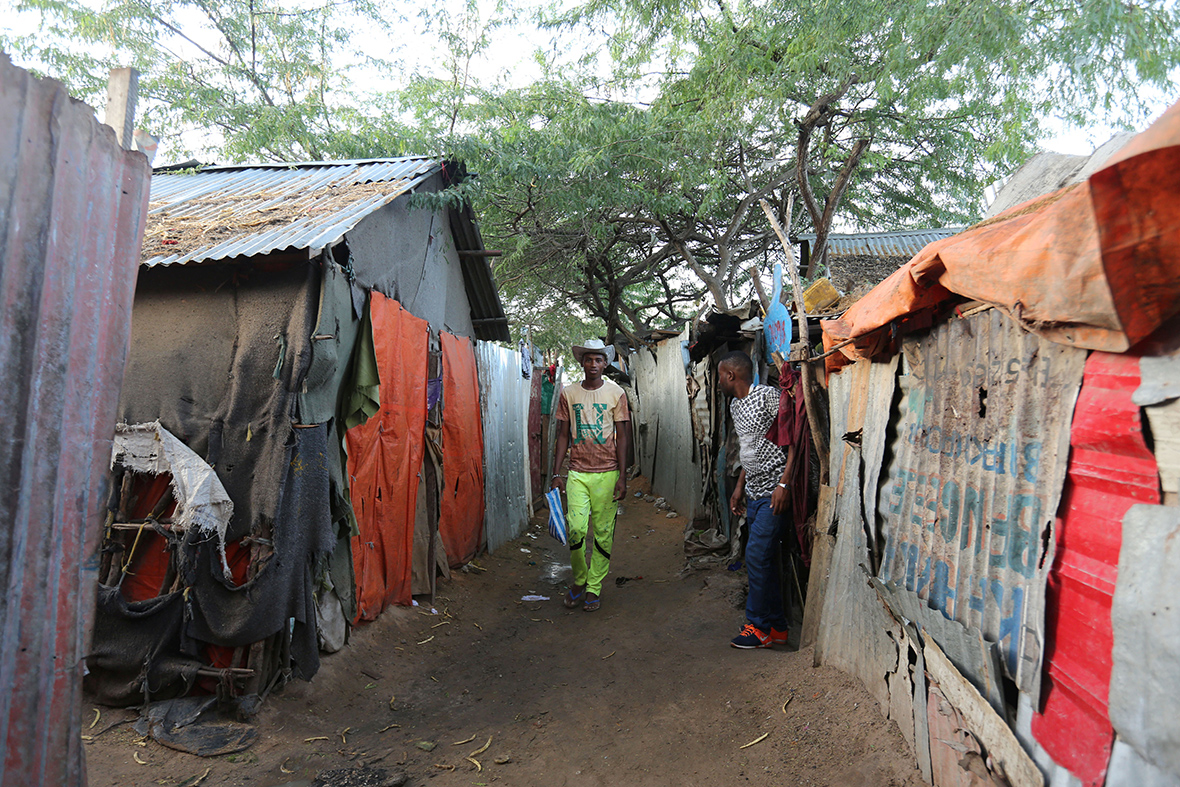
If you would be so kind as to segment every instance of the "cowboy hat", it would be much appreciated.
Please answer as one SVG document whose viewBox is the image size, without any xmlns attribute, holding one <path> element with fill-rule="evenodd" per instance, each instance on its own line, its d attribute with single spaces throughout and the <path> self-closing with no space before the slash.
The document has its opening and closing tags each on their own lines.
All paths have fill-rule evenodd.
<svg viewBox="0 0 1180 787">
<path fill-rule="evenodd" d="M 598 339 L 590 339 L 582 345 L 577 345 L 571 346 L 571 351 L 576 361 L 581 364 L 584 353 L 590 352 L 605 355 L 608 364 L 612 363 L 615 358 L 615 348 L 604 344 L 604 342 Z"/>
</svg>

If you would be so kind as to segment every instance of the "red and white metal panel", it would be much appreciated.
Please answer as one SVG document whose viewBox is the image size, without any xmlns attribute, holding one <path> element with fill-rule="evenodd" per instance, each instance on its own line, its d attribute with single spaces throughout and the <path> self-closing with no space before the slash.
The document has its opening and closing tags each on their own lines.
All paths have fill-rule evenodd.
<svg viewBox="0 0 1180 787">
<path fill-rule="evenodd" d="M 885 545 L 879 577 L 916 596 L 947 617 L 980 630 L 987 641 L 998 643 L 1005 670 L 1023 691 L 1035 692 L 1039 685 L 1044 637 L 1044 586 L 1051 563 L 1052 530 L 1068 459 L 1070 421 L 1081 380 L 1086 352 L 1051 343 L 1025 331 L 997 310 L 990 310 L 945 322 L 925 334 L 905 338 L 902 347 L 904 366 L 898 381 L 902 396 L 887 478 L 882 485 L 877 513 Z"/>
<path fill-rule="evenodd" d="M 145 156 L 121 150 L 112 130 L 98 124 L 90 108 L 70 98 L 60 83 L 37 79 L 0 59 L 0 218 L 0 434 L 0 524 L 0 738 L 4 743 L 0 785 L 82 785 L 85 777 L 80 726 L 82 669 L 91 628 L 105 477 L 130 330 L 130 312 L 147 207 L 150 170 Z"/>
<path fill-rule="evenodd" d="M 1155 457 L 1144 439 L 1140 409 L 1131 399 L 1140 382 L 1139 357 L 1095 352 L 1089 357 L 1073 420 L 1071 439 L 1072 452 L 1057 521 L 1057 549 L 1049 581 L 1046 608 L 1046 631 L 1048 638 L 1043 714 L 1033 715 L 1031 727 L 1035 738 L 1053 758 L 1087 785 L 1103 785 L 1114 739 L 1108 705 L 1112 647 L 1111 607 L 1122 540 L 1122 521 L 1128 509 L 1135 503 L 1160 503 L 1159 476 Z"/>
</svg>

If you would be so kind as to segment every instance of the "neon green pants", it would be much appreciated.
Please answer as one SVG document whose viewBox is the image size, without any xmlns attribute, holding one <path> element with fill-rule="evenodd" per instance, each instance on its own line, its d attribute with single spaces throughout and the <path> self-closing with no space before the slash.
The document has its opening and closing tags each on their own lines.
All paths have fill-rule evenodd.
<svg viewBox="0 0 1180 787">
<path fill-rule="evenodd" d="M 567 482 L 567 519 L 574 585 L 585 587 L 588 592 L 599 596 L 603 579 L 608 574 L 618 504 L 612 499 L 619 475 L 618 471 L 591 473 L 570 470 Z M 593 538 L 588 537 L 591 518 L 594 526 Z"/>
</svg>

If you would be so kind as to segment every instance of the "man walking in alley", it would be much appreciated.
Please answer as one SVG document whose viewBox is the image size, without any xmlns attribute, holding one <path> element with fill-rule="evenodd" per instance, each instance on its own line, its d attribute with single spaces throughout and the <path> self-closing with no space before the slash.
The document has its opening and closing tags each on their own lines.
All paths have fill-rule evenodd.
<svg viewBox="0 0 1180 787">
<path fill-rule="evenodd" d="M 723 392 L 732 398 L 730 410 L 739 441 L 740 475 L 729 502 L 733 515 L 746 514 L 748 534 L 745 556 L 749 586 L 746 608 L 747 624 L 731 642 L 732 647 L 747 649 L 772 647 L 775 643 L 786 644 L 788 623 L 783 605 L 780 578 L 775 558 L 779 551 L 790 500 L 788 483 L 795 460 L 795 447 L 781 448 L 765 438 L 779 411 L 780 391 L 770 386 L 753 384 L 753 361 L 744 352 L 732 352 L 722 358 L 718 367 L 719 384 Z"/>
<path fill-rule="evenodd" d="M 627 398 L 621 386 L 603 377 L 605 369 L 614 358 L 614 347 L 595 339 L 570 349 L 584 372 L 584 380 L 565 387 L 560 396 L 556 414 L 557 427 L 552 485 L 566 491 L 573 581 L 564 598 L 565 607 L 573 609 L 580 605 L 588 612 L 599 609 L 602 582 L 609 570 L 618 501 L 622 500 L 626 491 L 627 430 L 623 426 L 630 418 Z M 570 456 L 568 480 L 560 474 L 568 449 Z"/>
</svg>

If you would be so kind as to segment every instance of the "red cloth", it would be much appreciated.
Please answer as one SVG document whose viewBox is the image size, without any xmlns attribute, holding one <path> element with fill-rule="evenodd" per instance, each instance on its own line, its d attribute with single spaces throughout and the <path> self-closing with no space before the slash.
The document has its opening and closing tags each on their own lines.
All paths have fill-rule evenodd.
<svg viewBox="0 0 1180 787">
<path fill-rule="evenodd" d="M 484 497 L 483 446 L 477 367 L 471 340 L 442 332 L 441 337 L 444 406 L 442 432 L 444 486 L 440 502 L 439 530 L 451 567 L 462 566 L 475 556 L 482 542 L 485 505 Z"/>
<path fill-rule="evenodd" d="M 380 378 L 380 408 L 377 414 L 346 432 L 350 493 L 360 533 L 353 538 L 352 547 L 357 589 L 358 620 L 373 620 L 389 605 L 410 605 L 412 552 L 419 479 L 425 448 L 428 364 L 428 323 L 405 311 L 399 303 L 372 290 L 370 312 L 375 354 Z"/>
<path fill-rule="evenodd" d="M 797 457 L 790 486 L 794 527 L 805 565 L 810 566 L 811 540 L 806 525 L 808 502 L 808 489 L 810 446 L 810 433 L 803 394 L 801 374 L 790 366 L 785 364 L 781 367 L 779 383 L 781 391 L 778 415 L 766 435 L 766 439 L 781 447 L 795 446 Z"/>
</svg>

